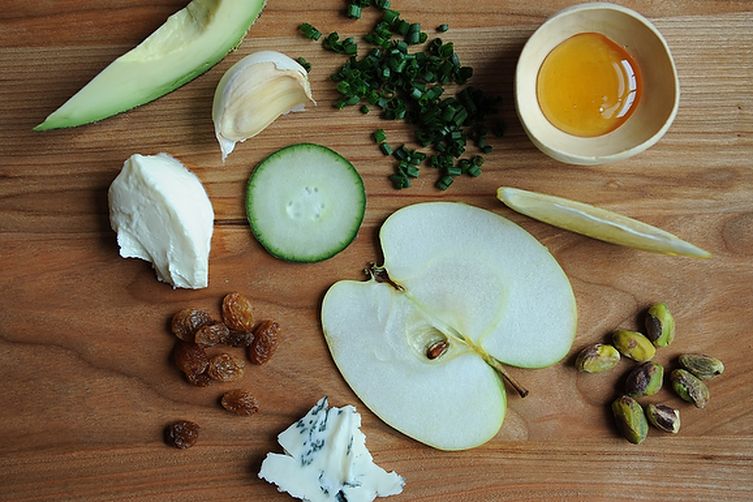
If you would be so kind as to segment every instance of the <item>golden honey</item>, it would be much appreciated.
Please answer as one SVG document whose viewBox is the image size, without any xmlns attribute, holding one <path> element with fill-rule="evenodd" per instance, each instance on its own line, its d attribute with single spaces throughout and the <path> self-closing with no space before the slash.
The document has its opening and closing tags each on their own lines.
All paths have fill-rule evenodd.
<svg viewBox="0 0 753 502">
<path fill-rule="evenodd" d="M 575 35 L 562 42 L 547 55 L 539 71 L 537 79 L 537 99 L 544 115 L 558 129 L 575 136 L 588 137 L 600 136 L 616 129 L 627 120 L 637 106 L 642 92 L 641 74 L 637 63 L 624 48 L 602 34 L 589 32 Z"/>
</svg>

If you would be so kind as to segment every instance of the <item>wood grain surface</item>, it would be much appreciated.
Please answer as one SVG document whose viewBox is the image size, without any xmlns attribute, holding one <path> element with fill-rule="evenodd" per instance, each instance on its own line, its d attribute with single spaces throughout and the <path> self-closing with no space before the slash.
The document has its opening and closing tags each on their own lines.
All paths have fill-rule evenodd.
<svg viewBox="0 0 753 502">
<path fill-rule="evenodd" d="M 145 37 L 186 0 L 4 0 L 0 15 L 0 356 L 3 382 L 0 394 L 0 500 L 286 500 L 256 475 L 265 452 L 278 450 L 276 435 L 326 393 L 334 405 L 354 403 L 362 414 L 367 443 L 378 463 L 405 476 L 407 485 L 401 500 L 753 500 L 753 105 L 753 2 L 720 0 L 622 1 L 652 19 L 670 43 L 681 79 L 682 101 L 676 121 L 660 144 L 632 159 L 608 166 L 576 167 L 559 164 L 538 152 L 523 133 L 512 105 L 512 74 L 524 41 L 548 16 L 573 2 L 561 0 L 392 1 L 405 17 L 431 27 L 446 21 L 462 61 L 475 67 L 474 84 L 502 97 L 507 133 L 494 146 L 480 179 L 460 179 L 445 193 L 434 189 L 435 174 L 427 169 L 412 189 L 394 192 L 386 178 L 392 168 L 368 137 L 375 128 L 384 127 L 393 141 L 410 139 L 402 126 L 353 109 L 337 112 L 331 107 L 336 95 L 328 76 L 342 60 L 296 34 L 295 25 L 306 20 L 323 30 L 358 35 L 369 29 L 372 12 L 356 23 L 343 18 L 341 1 L 272 0 L 240 48 L 205 75 L 160 100 L 95 125 L 40 134 L 30 130 L 109 62 Z M 468 202 L 513 219 L 546 244 L 571 279 L 578 302 L 579 324 L 574 348 L 605 339 L 611 328 L 637 326 L 638 312 L 653 301 L 667 301 L 678 320 L 677 342 L 657 354 L 659 362 L 671 364 L 679 353 L 694 351 L 715 354 L 727 364 L 726 374 L 710 383 L 712 399 L 704 411 L 685 405 L 665 389 L 656 398 L 681 407 L 683 428 L 678 436 L 652 432 L 640 447 L 619 438 L 606 408 L 629 363 L 604 376 L 578 375 L 569 356 L 561 365 L 536 371 L 512 370 L 532 391 L 524 400 L 511 395 L 509 415 L 499 435 L 484 446 L 456 454 L 436 451 L 406 438 L 380 422 L 348 389 L 329 356 L 318 320 L 319 303 L 328 286 L 340 278 L 360 278 L 363 264 L 380 258 L 376 230 L 390 212 L 413 202 L 442 199 Z M 302 140 L 328 145 L 352 160 L 364 178 L 369 199 L 365 220 L 356 242 L 332 259 L 312 266 L 274 260 L 254 241 L 243 218 L 244 185 L 254 165 L 274 149 Z M 204 183 L 217 213 L 207 290 L 176 290 L 157 282 L 148 263 L 121 259 L 107 217 L 106 190 L 128 155 L 170 152 L 191 167 Z M 191 304 L 217 312 L 221 296 L 234 289 L 250 295 L 258 318 L 276 318 L 285 330 L 284 342 L 269 365 L 249 368 L 241 384 L 256 393 L 263 410 L 249 420 L 229 415 L 217 406 L 218 395 L 235 384 L 196 389 L 183 381 L 168 361 L 173 341 L 166 328 L 170 315 Z M 311 81 L 319 107 L 278 120 L 258 137 L 245 143 L 222 166 L 210 119 L 212 93 L 223 72 L 241 57 L 260 48 L 306 57 L 312 64 Z M 667 257 L 616 247 L 565 232 L 512 213 L 494 199 L 495 189 L 502 184 L 552 193 L 593 203 L 656 224 L 714 253 L 709 261 Z M 160 440 L 164 424 L 183 417 L 203 426 L 199 444 L 187 451 L 172 450 Z"/>
</svg>

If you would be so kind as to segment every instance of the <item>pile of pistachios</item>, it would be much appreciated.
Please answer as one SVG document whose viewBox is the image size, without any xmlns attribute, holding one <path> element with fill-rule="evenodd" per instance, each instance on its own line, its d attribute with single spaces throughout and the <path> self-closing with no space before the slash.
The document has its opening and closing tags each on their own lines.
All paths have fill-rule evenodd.
<svg viewBox="0 0 753 502">
<path fill-rule="evenodd" d="M 620 362 L 621 355 L 641 364 L 630 371 L 625 380 L 625 393 L 610 405 L 618 428 L 630 443 L 639 444 L 647 437 L 649 424 L 664 432 L 677 433 L 680 428 L 680 411 L 668 405 L 650 403 L 644 408 L 636 399 L 655 395 L 660 391 L 664 382 L 664 367 L 652 360 L 658 348 L 668 347 L 675 338 L 675 321 L 666 304 L 658 303 L 649 307 L 645 319 L 645 335 L 637 331 L 620 329 L 612 332 L 612 344 L 596 344 L 583 348 L 576 359 L 576 366 L 579 371 L 589 373 L 599 373 L 611 370 Z M 699 408 L 705 408 L 711 395 L 705 382 L 723 373 L 725 367 L 721 361 L 708 355 L 690 353 L 681 355 L 678 360 L 680 367 L 671 371 L 669 378 L 672 388 L 679 397 Z"/>
</svg>

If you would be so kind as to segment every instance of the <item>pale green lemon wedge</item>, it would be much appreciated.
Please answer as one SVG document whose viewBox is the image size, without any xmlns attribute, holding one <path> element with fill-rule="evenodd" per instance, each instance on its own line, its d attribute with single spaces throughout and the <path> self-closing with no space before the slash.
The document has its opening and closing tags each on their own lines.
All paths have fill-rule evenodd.
<svg viewBox="0 0 753 502">
<path fill-rule="evenodd" d="M 509 187 L 500 187 L 497 191 L 497 198 L 513 210 L 545 223 L 596 239 L 615 244 L 663 254 L 703 258 L 710 258 L 712 254 L 668 232 L 629 217 L 583 203 L 563 198 Z"/>
</svg>

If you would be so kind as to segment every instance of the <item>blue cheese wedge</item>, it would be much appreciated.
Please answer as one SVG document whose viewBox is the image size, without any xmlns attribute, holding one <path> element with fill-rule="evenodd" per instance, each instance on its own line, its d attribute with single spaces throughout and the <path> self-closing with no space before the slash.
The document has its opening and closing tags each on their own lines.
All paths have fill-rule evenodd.
<svg viewBox="0 0 753 502">
<path fill-rule="evenodd" d="M 125 258 L 139 258 L 152 263 L 158 279 L 175 287 L 196 289 L 206 287 L 208 283 L 208 263 L 214 219 L 214 212 L 206 192 L 198 178 L 179 161 L 168 154 L 162 153 L 152 156 L 134 154 L 125 163 L 121 171 L 110 186 L 108 194 L 111 226 L 116 233 L 121 256 Z"/>
<path fill-rule="evenodd" d="M 284 491 L 296 498 L 311 502 L 329 501 L 342 502 L 352 502 L 371 501 L 378 497 L 384 497 L 401 493 L 404 485 L 404 479 L 393 471 L 389 473 L 375 464 L 365 445 L 365 436 L 360 430 L 361 418 L 352 405 L 329 408 L 326 395 L 302 418 L 278 435 L 278 441 L 286 454 L 268 453 L 262 464 L 259 477 L 278 486 L 279 491 Z"/>
</svg>

